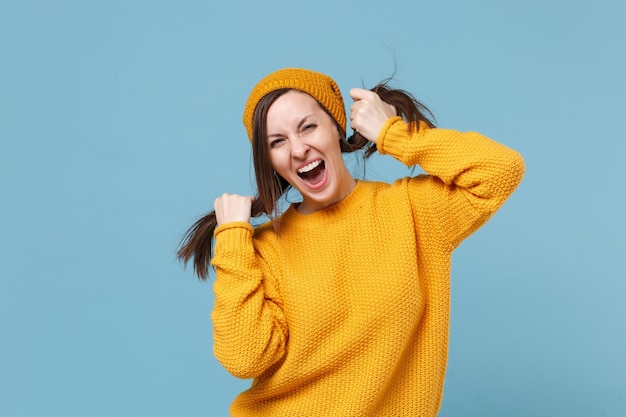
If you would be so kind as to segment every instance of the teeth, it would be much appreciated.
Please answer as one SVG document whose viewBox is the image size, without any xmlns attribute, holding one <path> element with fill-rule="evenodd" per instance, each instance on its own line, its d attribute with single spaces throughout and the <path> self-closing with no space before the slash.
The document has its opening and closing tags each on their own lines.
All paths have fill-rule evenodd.
<svg viewBox="0 0 626 417">
<path fill-rule="evenodd" d="M 299 169 L 298 172 L 300 174 L 304 173 L 309 172 L 321 164 L 322 161 L 321 160 L 317 160 Z"/>
</svg>

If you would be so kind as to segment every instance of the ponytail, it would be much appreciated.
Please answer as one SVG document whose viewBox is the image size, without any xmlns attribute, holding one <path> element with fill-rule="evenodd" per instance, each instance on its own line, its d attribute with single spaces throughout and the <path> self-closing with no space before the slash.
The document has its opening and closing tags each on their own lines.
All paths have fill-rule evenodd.
<svg viewBox="0 0 626 417">
<path fill-rule="evenodd" d="M 388 83 L 391 79 L 386 79 L 370 90 L 377 93 L 381 99 L 383 101 L 394 106 L 398 115 L 406 121 L 411 132 L 415 132 L 418 128 L 420 121 L 426 123 L 430 128 L 435 127 L 433 114 L 424 104 L 420 102 L 410 93 L 404 90 L 389 88 Z M 343 146 L 341 151 L 348 152 L 353 152 L 360 149 L 365 149 L 364 158 L 370 157 L 377 149 L 376 144 L 368 140 L 356 131 L 347 139 L 348 146 Z"/>
<path fill-rule="evenodd" d="M 213 235 L 217 225 L 217 221 L 215 211 L 212 211 L 196 221 L 187 231 L 183 236 L 177 252 L 177 258 L 186 265 L 193 257 L 193 265 L 195 274 L 202 280 L 206 280 L 209 270 L 210 263 L 213 253 Z M 264 210 L 258 197 L 253 200 L 251 211 L 251 217 L 257 217 L 265 214 Z"/>
<path fill-rule="evenodd" d="M 253 118 L 252 141 L 252 151 L 258 194 L 253 201 L 251 209 L 251 218 L 267 215 L 272 221 L 278 217 L 277 208 L 277 203 L 281 196 L 289 189 L 290 185 L 286 180 L 273 171 L 268 156 L 268 146 L 265 137 L 266 133 L 266 116 L 270 106 L 277 98 L 286 93 L 290 89 L 281 89 L 270 92 L 261 99 L 255 109 Z M 183 236 L 177 252 L 177 258 L 182 261 L 185 265 L 193 258 L 194 271 L 200 280 L 205 280 L 208 275 L 210 263 L 213 255 L 213 237 L 217 224 L 215 212 L 212 211 L 195 222 Z"/>
</svg>

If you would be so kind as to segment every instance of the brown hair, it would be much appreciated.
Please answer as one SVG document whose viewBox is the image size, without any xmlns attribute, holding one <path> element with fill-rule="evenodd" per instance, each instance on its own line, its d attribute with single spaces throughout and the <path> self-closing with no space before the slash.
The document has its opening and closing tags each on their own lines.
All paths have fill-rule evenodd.
<svg viewBox="0 0 626 417">
<path fill-rule="evenodd" d="M 291 89 L 279 89 L 266 94 L 258 103 L 255 109 L 253 120 L 252 142 L 254 167 L 258 193 L 252 204 L 251 217 L 266 215 L 273 220 L 278 218 L 278 201 L 291 186 L 285 179 L 276 174 L 270 164 L 268 144 L 266 138 L 266 125 L 267 113 L 270 107 L 276 100 Z M 202 281 L 206 279 L 212 255 L 213 234 L 217 224 L 215 212 L 212 211 L 195 222 L 183 236 L 177 252 L 177 258 L 186 265 L 193 257 L 193 266 L 196 274 Z M 389 88 L 388 79 L 371 89 L 379 95 L 384 102 L 394 105 L 398 114 L 408 123 L 409 130 L 416 131 L 419 122 L 424 122 L 430 127 L 434 127 L 432 112 L 409 93 L 403 90 Z M 363 149 L 365 159 L 372 155 L 376 150 L 376 144 L 368 140 L 355 131 L 347 140 L 343 129 L 326 109 L 320 105 L 336 123 L 341 137 L 340 144 L 341 151 L 348 153 Z"/>
</svg>

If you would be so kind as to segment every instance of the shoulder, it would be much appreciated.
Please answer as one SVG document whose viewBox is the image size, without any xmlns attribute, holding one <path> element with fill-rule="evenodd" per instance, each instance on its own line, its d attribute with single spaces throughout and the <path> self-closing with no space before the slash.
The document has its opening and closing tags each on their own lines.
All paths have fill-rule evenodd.
<svg viewBox="0 0 626 417">
<path fill-rule="evenodd" d="M 271 240 L 276 238 L 276 233 L 274 225 L 271 221 L 267 221 L 263 223 L 255 226 L 254 227 L 253 240 L 256 241 L 262 241 L 260 242 Z"/>
<path fill-rule="evenodd" d="M 403 212 L 410 209 L 411 205 L 411 196 L 416 181 L 421 181 L 414 177 L 405 177 L 397 179 L 391 183 L 371 181 L 363 181 L 361 190 L 366 197 L 363 198 L 364 206 L 369 206 L 373 210 L 381 211 L 387 213 L 391 212 L 396 213 Z"/>
<path fill-rule="evenodd" d="M 379 181 L 359 180 L 359 191 L 363 194 L 376 194 L 390 190 L 394 185 L 385 182 Z"/>
<path fill-rule="evenodd" d="M 414 192 L 416 188 L 422 187 L 431 182 L 433 178 L 426 174 L 421 174 L 412 177 L 408 176 L 396 179 L 392 183 L 376 182 L 367 182 L 369 191 L 374 197 L 402 196 L 406 196 Z"/>
</svg>

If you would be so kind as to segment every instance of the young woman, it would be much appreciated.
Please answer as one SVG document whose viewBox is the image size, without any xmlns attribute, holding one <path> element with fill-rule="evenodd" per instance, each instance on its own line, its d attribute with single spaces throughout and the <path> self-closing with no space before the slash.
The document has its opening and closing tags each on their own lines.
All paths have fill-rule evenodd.
<svg viewBox="0 0 626 417">
<path fill-rule="evenodd" d="M 346 114 L 341 92 L 331 77 L 304 69 L 282 69 L 267 76 L 254 87 L 245 106 L 243 121 L 253 148 L 258 197 L 225 194 L 215 200 L 213 213 L 199 220 L 186 235 L 178 254 L 185 263 L 192 258 L 198 276 L 206 278 L 210 261 L 215 269 L 215 303 L 212 315 L 216 358 L 237 378 L 254 378 L 251 387 L 236 398 L 229 411 L 235 416 L 435 416 L 440 406 L 447 357 L 449 318 L 450 263 L 452 251 L 500 207 L 522 179 L 525 164 L 518 153 L 477 133 L 435 128 L 425 114 L 430 112 L 409 94 L 380 85 L 372 90 L 351 89 L 350 123 L 356 134 L 346 140 Z M 419 164 L 427 174 L 399 179 L 391 184 L 353 179 L 342 158 L 342 153 L 362 148 L 390 155 L 408 166 Z M 277 213 L 277 200 L 291 186 L 300 192 L 303 201 L 291 205 L 284 213 Z M 265 213 L 273 220 L 255 228 L 250 225 L 250 218 Z M 215 238 L 214 255 L 210 246 Z"/>
</svg>

